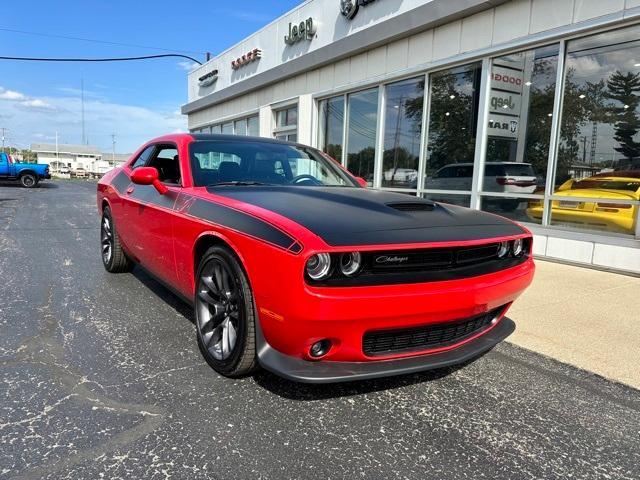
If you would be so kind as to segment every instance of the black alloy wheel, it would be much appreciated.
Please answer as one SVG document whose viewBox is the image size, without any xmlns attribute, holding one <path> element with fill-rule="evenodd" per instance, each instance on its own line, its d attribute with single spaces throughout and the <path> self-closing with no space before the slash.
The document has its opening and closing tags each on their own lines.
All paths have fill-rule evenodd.
<svg viewBox="0 0 640 480">
<path fill-rule="evenodd" d="M 117 234 L 110 208 L 108 206 L 104 208 L 101 223 L 100 235 L 101 245 L 101 255 L 104 267 L 109 273 L 121 273 L 130 271 L 133 267 L 133 263 L 129 259 L 124 252 Z"/>
<path fill-rule="evenodd" d="M 195 297 L 196 325 L 198 344 L 203 355 L 211 367 L 222 375 L 233 377 L 243 376 L 254 370 L 256 365 L 255 340 L 255 318 L 252 294 L 245 273 L 236 258 L 227 248 L 216 246 L 211 248 L 205 253 L 198 269 Z"/>
</svg>

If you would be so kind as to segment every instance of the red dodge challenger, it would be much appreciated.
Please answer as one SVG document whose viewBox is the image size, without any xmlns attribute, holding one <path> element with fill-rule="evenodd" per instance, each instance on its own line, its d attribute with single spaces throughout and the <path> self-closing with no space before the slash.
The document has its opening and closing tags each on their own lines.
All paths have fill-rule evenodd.
<svg viewBox="0 0 640 480">
<path fill-rule="evenodd" d="M 205 359 L 217 372 L 232 377 L 246 375 L 259 366 L 291 380 L 318 383 L 372 378 L 432 369 L 464 362 L 492 348 L 514 331 L 514 324 L 504 314 L 533 279 L 532 236 L 527 230 L 505 218 L 395 193 L 364 188 L 362 179 L 353 176 L 325 154 L 307 146 L 266 139 L 235 136 L 182 134 L 161 137 L 144 145 L 127 164 L 105 175 L 98 184 L 97 201 L 102 216 L 101 231 L 102 260 L 108 272 L 127 272 L 137 263 L 194 307 L 198 345 Z"/>
</svg>

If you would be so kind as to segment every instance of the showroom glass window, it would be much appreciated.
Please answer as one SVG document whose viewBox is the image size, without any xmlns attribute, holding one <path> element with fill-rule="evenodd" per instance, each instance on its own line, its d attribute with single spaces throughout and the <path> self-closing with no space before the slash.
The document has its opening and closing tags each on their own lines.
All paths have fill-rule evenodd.
<svg viewBox="0 0 640 480">
<path fill-rule="evenodd" d="M 352 174 L 364 178 L 369 184 L 373 186 L 378 108 L 378 87 L 368 90 L 351 94 L 348 97 L 347 151 L 347 168 Z"/>
<path fill-rule="evenodd" d="M 482 197 L 482 209 L 519 221 L 541 223 L 544 194 L 549 154 L 558 63 L 559 46 L 557 44 L 495 58 L 492 62 L 490 93 L 488 101 L 487 148 L 481 191 L 489 194 Z M 522 195 L 539 195 L 540 200 L 517 198 Z M 493 192 L 510 195 L 506 197 L 490 196 Z"/>
<path fill-rule="evenodd" d="M 430 94 L 429 125 L 425 169 L 424 189 L 431 190 L 471 191 L 479 99 L 479 92 L 481 72 L 481 64 L 477 63 L 435 73 L 430 76 Z"/>
<path fill-rule="evenodd" d="M 247 135 L 256 137 L 260 135 L 259 126 L 259 118 L 256 114 L 256 116 L 249 117 L 247 120 Z"/>
<path fill-rule="evenodd" d="M 345 105 L 344 96 L 340 96 L 323 100 L 319 102 L 319 112 L 320 116 L 319 129 L 319 143 L 320 149 L 336 160 L 342 163 L 344 116 Z"/>
<path fill-rule="evenodd" d="M 417 185 L 424 98 L 425 78 L 421 77 L 391 84 L 386 86 L 386 91 L 382 185 L 383 187 L 410 188 L 415 189 Z"/>
<path fill-rule="evenodd" d="M 222 125 L 222 134 L 233 134 L 234 132 L 234 124 L 231 122 L 230 122 Z"/>
<path fill-rule="evenodd" d="M 600 230 L 625 234 L 635 234 L 634 216 L 637 217 L 638 206 L 631 203 L 640 199 L 640 152 L 640 26 L 609 32 L 567 42 L 563 100 L 558 153 L 553 194 L 569 198 L 552 201 L 550 223 L 554 225 Z M 581 197 L 585 200 L 572 201 L 570 197 Z"/>
<path fill-rule="evenodd" d="M 297 105 L 275 111 L 275 122 L 274 137 L 279 140 L 297 142 L 298 109 Z"/>
<path fill-rule="evenodd" d="M 242 119 L 234 122 L 234 134 L 237 135 L 247 135 L 247 124 L 246 119 Z"/>
</svg>

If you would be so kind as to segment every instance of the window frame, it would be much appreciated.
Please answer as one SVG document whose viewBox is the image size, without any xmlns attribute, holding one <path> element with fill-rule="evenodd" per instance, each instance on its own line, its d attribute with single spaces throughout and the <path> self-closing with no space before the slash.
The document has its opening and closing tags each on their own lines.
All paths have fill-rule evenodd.
<svg viewBox="0 0 640 480">
<path fill-rule="evenodd" d="M 164 141 L 155 143 L 149 144 L 143 148 L 143 150 L 126 166 L 132 171 L 137 168 L 149 166 L 151 160 L 156 158 L 157 154 L 161 151 L 162 147 L 169 147 L 177 151 L 178 157 L 178 165 L 180 172 L 180 183 L 169 183 L 161 181 L 163 184 L 169 187 L 173 186 L 174 187 L 184 188 L 184 170 L 182 167 L 182 158 L 177 143 L 169 141 Z M 145 163 L 136 167 L 133 166 L 145 151 L 152 149 L 152 153 Z"/>
</svg>

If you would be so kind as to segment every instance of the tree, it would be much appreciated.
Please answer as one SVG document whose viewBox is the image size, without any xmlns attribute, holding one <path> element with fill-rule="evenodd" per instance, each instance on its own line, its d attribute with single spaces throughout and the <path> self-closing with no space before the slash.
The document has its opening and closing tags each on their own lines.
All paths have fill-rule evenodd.
<svg viewBox="0 0 640 480">
<path fill-rule="evenodd" d="M 637 114 L 637 109 L 640 104 L 640 74 L 629 72 L 625 74 L 618 70 L 612 74 L 607 83 L 608 92 L 606 94 L 607 98 L 617 103 L 609 108 L 615 119 L 615 133 L 614 138 L 620 145 L 614 149 L 630 161 L 640 156 L 640 142 L 635 141 L 635 137 L 640 130 L 640 120 Z"/>
</svg>

